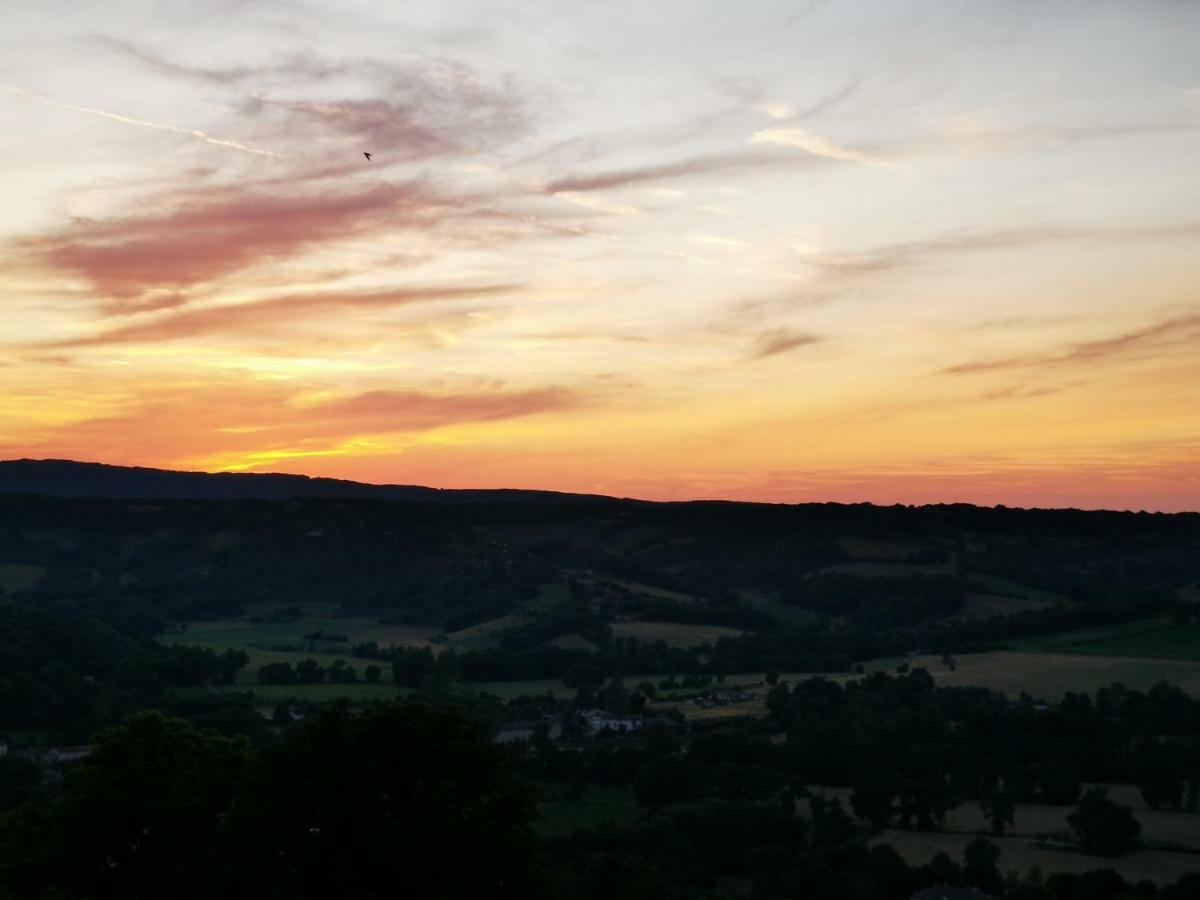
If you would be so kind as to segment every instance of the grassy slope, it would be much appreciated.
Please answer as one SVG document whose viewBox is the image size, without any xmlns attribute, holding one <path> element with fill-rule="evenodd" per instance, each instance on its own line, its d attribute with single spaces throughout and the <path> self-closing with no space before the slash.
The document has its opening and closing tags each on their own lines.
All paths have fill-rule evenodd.
<svg viewBox="0 0 1200 900">
<path fill-rule="evenodd" d="M 1084 629 L 1054 634 L 1042 635 L 1019 642 L 1019 648 L 1060 652 L 1200 661 L 1200 625 L 1179 626 L 1171 617 L 1155 617 L 1117 625 Z"/>
</svg>

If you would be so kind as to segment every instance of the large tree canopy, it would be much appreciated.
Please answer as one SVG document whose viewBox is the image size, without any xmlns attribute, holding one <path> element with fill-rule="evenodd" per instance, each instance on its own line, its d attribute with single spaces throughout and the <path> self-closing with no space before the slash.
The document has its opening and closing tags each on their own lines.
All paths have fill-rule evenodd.
<svg viewBox="0 0 1200 900">
<path fill-rule="evenodd" d="M 60 796 L 47 806 L 28 806 L 0 821 L 0 894 L 23 898 L 209 898 L 230 892 L 269 898 L 423 896 L 538 897 L 541 884 L 531 823 L 535 810 L 532 792 L 515 779 L 503 750 L 489 742 L 482 727 L 456 710 L 391 702 L 359 713 L 339 706 L 325 710 L 279 746 L 263 752 L 156 713 L 142 713 L 98 736 L 92 755 L 70 772 Z"/>
</svg>

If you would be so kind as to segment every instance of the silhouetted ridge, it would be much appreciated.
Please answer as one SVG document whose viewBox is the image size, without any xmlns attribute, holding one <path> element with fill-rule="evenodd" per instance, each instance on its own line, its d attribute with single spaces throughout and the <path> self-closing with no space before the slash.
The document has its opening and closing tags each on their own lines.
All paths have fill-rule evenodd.
<svg viewBox="0 0 1200 900">
<path fill-rule="evenodd" d="M 305 498 L 359 498 L 440 502 L 505 501 L 567 501 L 591 496 L 544 491 L 503 489 L 485 490 L 451 490 L 412 485 L 380 485 L 330 478 L 315 478 L 303 475 L 268 473 L 215 473 L 189 472 L 65 460 L 20 459 L 0 462 L 0 492 L 65 497 L 131 499 L 255 499 L 278 500 Z"/>
</svg>

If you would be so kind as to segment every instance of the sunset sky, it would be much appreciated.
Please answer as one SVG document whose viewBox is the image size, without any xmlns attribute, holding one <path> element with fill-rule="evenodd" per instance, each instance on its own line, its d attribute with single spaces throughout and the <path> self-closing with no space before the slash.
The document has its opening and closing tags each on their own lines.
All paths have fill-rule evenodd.
<svg viewBox="0 0 1200 900">
<path fill-rule="evenodd" d="M 0 61 L 0 458 L 49 457 L 213 471 L 278 471 L 449 487 L 529 487 L 663 499 L 708 498 L 1200 509 L 1200 3 L 1182 0 L 658 2 L 376 2 L 19 0 L 4 5 Z"/>
</svg>

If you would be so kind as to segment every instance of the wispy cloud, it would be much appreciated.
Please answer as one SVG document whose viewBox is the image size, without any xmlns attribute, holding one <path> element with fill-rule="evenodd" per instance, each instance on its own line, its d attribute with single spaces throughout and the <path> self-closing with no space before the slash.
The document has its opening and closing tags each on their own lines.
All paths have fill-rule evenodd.
<svg viewBox="0 0 1200 900">
<path fill-rule="evenodd" d="M 209 334 L 248 335 L 285 330 L 298 322 L 320 316 L 353 311 L 382 311 L 397 307 L 451 300 L 493 296 L 516 290 L 517 284 L 424 285 L 375 291 L 351 291 L 305 294 L 275 297 L 249 302 L 180 311 L 154 320 L 110 329 L 95 334 L 55 342 L 47 346 L 64 348 L 167 341 Z"/>
<path fill-rule="evenodd" d="M 761 333 L 755 341 L 752 358 L 757 359 L 762 359 L 783 354 L 796 349 L 820 343 L 824 340 L 819 336 L 811 333 L 798 331 L 786 328 L 778 328 Z"/>
<path fill-rule="evenodd" d="M 1164 320 L 1155 324 L 1103 339 L 1070 344 L 1060 349 L 1045 353 L 1020 355 L 997 359 L 962 363 L 945 368 L 941 373 L 953 375 L 968 375 L 1001 371 L 1093 363 L 1111 357 L 1133 357 L 1146 352 L 1161 353 L 1164 349 L 1181 345 L 1193 347 L 1200 338 L 1200 311 Z"/>
<path fill-rule="evenodd" d="M 145 292 L 164 289 L 177 291 L 265 261 L 280 260 L 312 244 L 344 238 L 382 227 L 416 227 L 431 200 L 420 184 L 379 184 L 357 191 L 329 188 L 295 192 L 252 192 L 238 186 L 164 197 L 161 203 L 174 206 L 164 213 L 138 213 L 101 220 L 77 220 L 58 232 L 28 239 L 24 244 L 52 268 L 86 278 L 118 311 L 124 298 L 132 298 L 136 307 L 143 307 Z"/>
<path fill-rule="evenodd" d="M 176 466 L 201 463 L 208 469 L 254 465 L 303 456 L 338 455 L 351 443 L 362 453 L 372 438 L 419 435 L 442 428 L 506 420 L 587 406 L 590 399 L 567 387 L 557 386 L 517 390 L 500 387 L 472 389 L 380 389 L 313 401 L 294 388 L 250 383 L 199 388 L 187 385 L 159 387 L 114 413 L 55 426 L 36 440 L 28 440 L 19 446 L 0 444 L 0 453 L 71 456 L 85 446 L 90 458 L 137 463 L 155 462 Z"/>
<path fill-rule="evenodd" d="M 1082 386 L 1086 382 L 1078 381 L 1049 385 L 1042 385 L 1016 384 L 1000 389 L 983 393 L 980 398 L 984 400 L 1023 400 L 1055 395 L 1074 388 Z"/>
<path fill-rule="evenodd" d="M 978 229 L 959 229 L 926 239 L 882 245 L 862 251 L 845 253 L 829 252 L 807 255 L 805 260 L 832 273 L 851 275 L 892 270 L 937 257 L 1009 249 L 1041 244 L 1062 243 L 1098 243 L 1145 240 L 1176 240 L 1200 237 L 1200 221 L 1144 226 L 1102 226 L 1054 225 L 1019 227 L 988 230 Z"/>
<path fill-rule="evenodd" d="M 709 175 L 777 164 L 781 161 L 781 156 L 767 152 L 738 151 L 725 154 L 707 154 L 689 157 L 678 161 L 611 170 L 584 175 L 569 175 L 551 182 L 541 189 L 546 193 L 581 193 L 589 191 L 606 191 L 612 188 L 646 184 L 650 182 L 693 177 L 699 175 Z M 791 156 L 792 161 L 802 160 L 806 157 Z"/>
<path fill-rule="evenodd" d="M 756 132 L 751 139 L 752 144 L 773 144 L 798 148 L 814 155 L 842 161 L 866 164 L 883 164 L 884 161 L 862 151 L 842 146 L 832 141 L 814 134 L 803 128 L 795 126 L 773 127 Z"/>
</svg>

